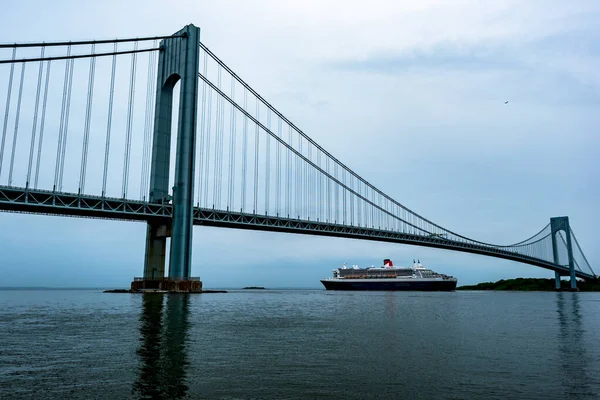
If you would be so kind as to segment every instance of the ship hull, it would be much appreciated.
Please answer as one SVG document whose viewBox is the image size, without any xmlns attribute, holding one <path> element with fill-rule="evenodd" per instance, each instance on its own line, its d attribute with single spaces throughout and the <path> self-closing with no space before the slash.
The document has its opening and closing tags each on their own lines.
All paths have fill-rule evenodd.
<svg viewBox="0 0 600 400">
<path fill-rule="evenodd" d="M 457 285 L 457 281 L 451 280 L 438 281 L 434 280 L 407 280 L 387 279 L 383 280 L 365 279 L 347 279 L 341 280 L 330 279 L 321 281 L 326 290 L 343 290 L 366 291 L 454 291 Z"/>
</svg>

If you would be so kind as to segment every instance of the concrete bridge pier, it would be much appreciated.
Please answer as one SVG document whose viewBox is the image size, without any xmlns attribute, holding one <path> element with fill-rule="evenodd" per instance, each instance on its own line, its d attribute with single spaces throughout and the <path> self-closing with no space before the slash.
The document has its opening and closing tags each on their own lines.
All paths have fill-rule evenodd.
<svg viewBox="0 0 600 400">
<path fill-rule="evenodd" d="M 556 290 L 560 290 L 561 288 L 561 276 L 559 272 L 555 271 L 555 288 Z"/>
<path fill-rule="evenodd" d="M 200 47 L 200 29 L 192 25 L 188 25 L 171 37 L 161 41 L 158 65 L 156 102 L 152 154 L 149 201 L 154 204 L 173 201 L 173 216 L 170 223 L 148 221 L 144 273 L 143 279 L 135 278 L 131 285 L 132 290 L 143 289 L 162 289 L 172 291 L 202 291 L 202 283 L 198 278 L 190 278 L 192 249 L 194 176 L 197 121 L 198 81 Z M 178 119 L 174 187 L 169 195 L 169 178 L 171 131 L 173 108 L 173 88 L 180 80 L 179 118 Z M 168 278 L 164 279 L 167 237 L 171 237 Z"/>
<path fill-rule="evenodd" d="M 564 232 L 566 239 L 567 252 L 570 281 L 570 291 L 577 291 L 577 283 L 575 273 L 575 269 L 571 237 L 569 220 L 567 216 L 562 217 L 555 217 L 551 218 L 551 232 L 553 252 L 554 263 L 559 265 L 558 242 L 557 244 L 556 234 L 560 231 Z M 555 286 L 558 291 L 560 288 L 560 273 L 555 271 Z"/>
</svg>

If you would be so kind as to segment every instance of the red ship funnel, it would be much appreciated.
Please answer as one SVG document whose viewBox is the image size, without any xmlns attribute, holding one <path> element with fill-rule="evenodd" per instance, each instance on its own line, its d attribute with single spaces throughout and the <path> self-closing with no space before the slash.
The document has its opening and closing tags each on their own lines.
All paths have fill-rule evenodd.
<svg viewBox="0 0 600 400">
<path fill-rule="evenodd" d="M 384 259 L 384 266 L 388 266 L 392 267 L 393 265 L 393 264 L 392 260 L 388 259 Z"/>
</svg>

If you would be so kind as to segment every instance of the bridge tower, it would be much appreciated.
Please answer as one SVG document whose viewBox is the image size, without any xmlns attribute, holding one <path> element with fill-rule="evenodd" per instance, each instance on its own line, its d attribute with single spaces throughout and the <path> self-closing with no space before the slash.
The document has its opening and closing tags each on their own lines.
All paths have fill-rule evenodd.
<svg viewBox="0 0 600 400">
<path fill-rule="evenodd" d="M 149 220 L 147 228 L 145 260 L 143 281 L 133 282 L 131 288 L 157 288 L 188 291 L 201 290 L 202 284 L 198 279 L 190 279 L 192 248 L 194 176 L 197 120 L 199 56 L 200 52 L 200 29 L 190 24 L 169 38 L 161 40 L 158 64 L 157 85 L 151 168 L 149 202 L 154 203 L 169 202 L 169 176 L 172 114 L 173 108 L 173 90 L 176 83 L 180 80 L 179 117 L 178 121 L 175 169 L 175 179 L 172 196 L 173 204 L 173 216 L 170 223 Z M 166 245 L 168 236 L 171 236 L 168 279 L 164 281 L 165 271 Z"/>
<path fill-rule="evenodd" d="M 575 271 L 570 228 L 569 219 L 567 216 L 562 217 L 555 217 L 551 218 L 551 233 L 554 263 L 559 264 L 558 246 L 556 238 L 556 233 L 563 231 L 566 237 L 566 242 L 568 258 L 568 262 L 570 275 L 571 290 L 577 290 Z M 555 270 L 555 279 L 556 289 L 560 289 L 560 273 Z"/>
</svg>

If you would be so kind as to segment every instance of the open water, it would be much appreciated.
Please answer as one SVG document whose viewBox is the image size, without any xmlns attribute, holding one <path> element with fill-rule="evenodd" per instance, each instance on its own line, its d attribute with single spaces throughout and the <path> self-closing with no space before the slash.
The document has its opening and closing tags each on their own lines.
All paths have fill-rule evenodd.
<svg viewBox="0 0 600 400">
<path fill-rule="evenodd" d="M 367 292 L 329 292 L 322 290 L 300 290 L 232 291 L 224 294 L 166 295 L 103 294 L 100 290 L 0 290 L 0 399 L 123 399 L 128 398 L 285 399 L 318 398 L 329 399 L 573 399 L 600 399 L 600 293 L 569 293 L 465 292 L 437 293 Z"/>
</svg>

